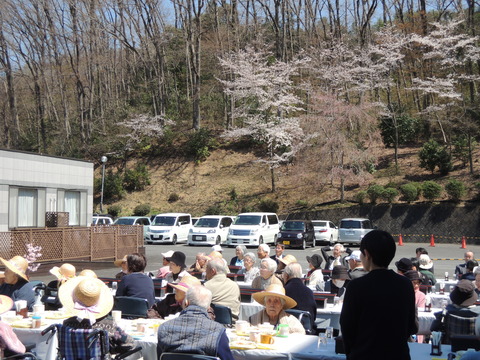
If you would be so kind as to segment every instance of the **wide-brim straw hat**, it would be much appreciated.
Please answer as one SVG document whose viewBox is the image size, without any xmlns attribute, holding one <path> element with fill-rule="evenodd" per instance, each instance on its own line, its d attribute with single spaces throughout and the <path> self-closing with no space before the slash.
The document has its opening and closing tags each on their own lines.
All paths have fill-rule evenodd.
<svg viewBox="0 0 480 360">
<path fill-rule="evenodd" d="M 120 267 L 122 266 L 122 263 L 127 262 L 127 255 L 126 255 L 121 259 L 115 260 L 114 263 L 115 266 Z"/>
<path fill-rule="evenodd" d="M 0 295 L 0 314 L 2 314 L 12 309 L 13 305 L 13 299 L 9 297 L 4 295 Z"/>
<path fill-rule="evenodd" d="M 290 264 L 291 263 L 297 262 L 297 259 L 292 255 L 288 254 L 279 259 L 279 261 L 286 265 L 286 266 Z"/>
<path fill-rule="evenodd" d="M 197 285 L 201 285 L 201 283 L 199 279 L 195 277 L 190 275 L 182 276 L 182 280 L 178 283 L 173 283 L 169 285 L 176 289 L 185 292 L 190 288 Z"/>
<path fill-rule="evenodd" d="M 84 311 L 83 310 L 75 309 L 75 300 L 85 306 L 89 307 L 95 305 L 97 306 L 97 312 L 91 314 L 97 319 L 101 318 L 108 314 L 113 309 L 114 301 L 111 291 L 103 281 L 90 277 L 81 277 L 79 276 L 72 279 L 60 286 L 58 295 L 61 303 L 69 315 L 77 315 Z"/>
<path fill-rule="evenodd" d="M 67 280 L 72 278 L 76 276 L 76 269 L 72 264 L 66 263 L 64 264 L 63 264 L 59 267 L 55 266 L 51 269 L 48 271 L 53 275 L 59 280 Z"/>
<path fill-rule="evenodd" d="M 27 274 L 26 276 L 26 271 L 28 267 L 28 261 L 24 258 L 21 256 L 15 256 L 9 260 L 4 259 L 0 257 L 0 261 L 10 270 L 19 276 L 28 281 L 29 280 Z"/>
<path fill-rule="evenodd" d="M 80 272 L 79 276 L 88 277 L 98 278 L 97 274 L 92 270 L 90 269 L 85 269 Z"/>
<path fill-rule="evenodd" d="M 273 296 L 278 297 L 285 300 L 284 304 L 283 309 L 289 309 L 294 307 L 298 304 L 295 300 L 290 297 L 285 295 L 285 290 L 283 286 L 279 284 L 270 284 L 264 291 L 258 292 L 253 294 L 254 300 L 263 305 L 266 303 L 264 301 L 266 296 Z"/>
</svg>

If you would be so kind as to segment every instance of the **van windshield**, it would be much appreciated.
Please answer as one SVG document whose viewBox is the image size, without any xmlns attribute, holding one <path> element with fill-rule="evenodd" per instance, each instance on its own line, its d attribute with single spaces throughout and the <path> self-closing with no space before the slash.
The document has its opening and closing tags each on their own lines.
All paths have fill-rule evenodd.
<svg viewBox="0 0 480 360">
<path fill-rule="evenodd" d="M 217 227 L 218 225 L 219 219 L 209 218 L 201 218 L 195 223 L 195 227 L 201 227 L 210 228 Z"/>
<path fill-rule="evenodd" d="M 361 223 L 361 221 L 351 220 L 347 220 L 343 221 L 342 219 L 340 226 L 340 228 L 351 229 L 360 229 L 362 228 Z"/>
<path fill-rule="evenodd" d="M 176 217 L 166 216 L 156 216 L 152 225 L 159 226 L 173 226 L 175 225 Z"/>
<path fill-rule="evenodd" d="M 259 225 L 261 221 L 262 216 L 258 215 L 242 215 L 236 218 L 234 225 Z"/>
</svg>

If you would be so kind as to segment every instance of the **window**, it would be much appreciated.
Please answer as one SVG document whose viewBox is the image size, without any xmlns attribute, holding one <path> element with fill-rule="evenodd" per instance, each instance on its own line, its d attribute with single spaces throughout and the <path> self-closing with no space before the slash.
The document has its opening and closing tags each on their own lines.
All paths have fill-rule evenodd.
<svg viewBox="0 0 480 360">
<path fill-rule="evenodd" d="M 80 192 L 74 191 L 65 191 L 65 198 L 64 211 L 69 213 L 69 225 L 80 225 Z"/>
<path fill-rule="evenodd" d="M 278 224 L 278 219 L 276 215 L 268 215 L 269 224 L 271 225 L 276 224 Z"/>
<path fill-rule="evenodd" d="M 18 227 L 35 227 L 37 224 L 37 209 L 38 193 L 36 189 L 24 189 L 20 188 L 18 191 Z"/>
</svg>

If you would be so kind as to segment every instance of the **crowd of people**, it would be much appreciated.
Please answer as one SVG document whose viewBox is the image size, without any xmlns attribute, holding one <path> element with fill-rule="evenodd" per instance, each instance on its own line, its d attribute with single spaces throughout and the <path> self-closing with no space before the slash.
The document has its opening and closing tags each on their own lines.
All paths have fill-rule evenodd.
<svg viewBox="0 0 480 360">
<path fill-rule="evenodd" d="M 311 324 L 308 331 L 316 333 L 317 306 L 313 291 L 329 292 L 344 301 L 340 319 L 341 331 L 348 359 L 380 359 L 387 349 L 398 349 L 397 354 L 391 358 L 408 359 L 407 341 L 418 332 L 417 309 L 425 307 L 426 297 L 424 289 L 435 285 L 434 265 L 425 248 L 416 248 L 416 257 L 402 258 L 395 262 L 396 271 L 387 270 L 394 257 L 396 246 L 392 237 L 386 232 L 375 230 L 364 237 L 358 250 L 352 251 L 340 244 L 323 247 L 320 253 L 307 256 L 308 268 L 305 272 L 295 256 L 286 253 L 283 245 L 277 243 L 271 256 L 271 247 L 265 244 L 258 246 L 256 253 L 242 245 L 236 246 L 234 258 L 224 259 L 222 247 L 215 245 L 209 253 L 199 252 L 191 266 L 187 265 L 185 253 L 178 251 L 162 252 L 162 265 L 153 276 L 166 282 L 172 291 L 160 300 L 156 299 L 152 275 L 146 272 L 147 260 L 143 254 L 128 254 L 114 263 L 121 270 L 114 276 L 118 281 L 116 295 L 146 299 L 149 307 L 148 317 L 164 319 L 172 315 L 177 317 L 160 327 L 158 334 L 158 357 L 164 352 L 196 352 L 218 356 L 222 359 L 233 359 L 224 327 L 215 321 L 214 306 L 224 306 L 230 308 L 233 322 L 238 321 L 240 310 L 240 287 L 226 275 L 231 271 L 244 276 L 244 283 L 259 291 L 253 294 L 254 300 L 263 305 L 263 309 L 249 318 L 251 326 L 268 323 L 274 326 L 287 325 L 290 333 L 306 334 L 306 328 L 297 318 L 285 311 L 292 308 L 310 313 Z M 92 270 L 84 269 L 78 274 L 72 264 L 64 264 L 49 271 L 57 278 L 47 286 L 59 290 L 54 304 L 65 309 L 73 316 L 64 321 L 64 325 L 78 329 L 98 328 L 108 331 L 112 353 L 120 353 L 132 347 L 133 339 L 120 328 L 109 315 L 114 303 L 111 291 Z M 476 316 L 480 313 L 475 305 L 480 291 L 480 270 L 472 252 L 467 250 L 464 263 L 455 267 L 454 276 L 460 281 L 450 295 L 452 302 L 439 317 L 440 322 L 446 314 Z M 34 288 L 26 273 L 29 262 L 20 255 L 8 260 L 0 258 L 5 270 L 3 282 L 0 286 L 0 310 L 7 311 L 13 308 L 16 301 L 24 299 L 30 312 L 36 300 Z M 24 348 L 6 323 L 0 322 L 0 338 L 7 337 L 8 341 L 0 342 L 8 353 L 23 352 Z M 396 326 L 387 325 L 381 313 L 388 314 L 389 322 Z M 388 338 L 382 330 L 388 327 Z M 422 342 L 425 338 L 418 336 L 417 341 Z M 380 283 L 383 291 L 377 291 Z M 392 319 L 392 307 L 396 309 Z M 433 330 L 439 323 L 434 321 Z M 379 334 L 372 338 L 371 333 Z"/>
</svg>

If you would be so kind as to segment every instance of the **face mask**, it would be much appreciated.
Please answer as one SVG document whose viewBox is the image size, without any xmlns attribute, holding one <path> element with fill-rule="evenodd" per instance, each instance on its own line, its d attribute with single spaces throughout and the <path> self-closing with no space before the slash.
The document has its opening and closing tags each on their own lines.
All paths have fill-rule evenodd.
<svg viewBox="0 0 480 360">
<path fill-rule="evenodd" d="M 345 280 L 341 280 L 333 279 L 333 283 L 339 288 L 343 287 L 345 283 Z"/>
</svg>

